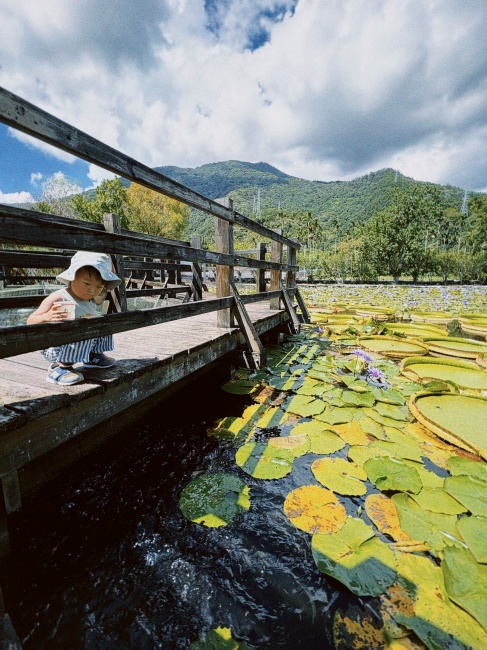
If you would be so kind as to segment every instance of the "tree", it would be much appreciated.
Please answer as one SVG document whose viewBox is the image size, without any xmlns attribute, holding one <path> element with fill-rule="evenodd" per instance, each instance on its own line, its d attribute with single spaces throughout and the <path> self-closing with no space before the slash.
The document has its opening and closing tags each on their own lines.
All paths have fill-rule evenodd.
<svg viewBox="0 0 487 650">
<path fill-rule="evenodd" d="M 441 217 L 442 210 L 438 188 L 428 185 L 415 186 L 408 192 L 397 192 L 391 205 L 387 208 L 372 218 L 366 230 L 366 235 L 368 250 L 372 253 L 373 261 L 379 273 L 387 273 L 393 276 L 396 283 L 400 275 L 409 274 L 413 276 L 413 280 L 417 281 L 420 274 L 430 270 L 430 255 L 428 249 L 428 238 L 434 234 L 434 227 Z"/>
<path fill-rule="evenodd" d="M 190 213 L 190 208 L 182 203 L 134 183 L 133 182 L 127 191 L 128 216 L 130 228 L 137 231 L 170 239 L 179 239 L 187 229 Z"/>
<path fill-rule="evenodd" d="M 112 213 L 118 215 L 122 228 L 128 228 L 127 203 L 127 190 L 119 178 L 111 180 L 105 180 L 95 189 L 95 197 L 91 199 L 82 194 L 73 197 L 71 202 L 74 208 L 81 219 L 97 223 L 103 223 L 103 215 Z"/>
<path fill-rule="evenodd" d="M 469 219 L 469 230 L 468 237 L 474 251 L 480 251 L 487 248 L 487 194 L 478 194 L 472 197 L 471 197 L 468 203 Z"/>
<path fill-rule="evenodd" d="M 73 181 L 69 179 L 61 172 L 57 172 L 42 182 L 42 193 L 37 203 L 33 204 L 32 208 L 37 211 L 60 216 L 71 217 L 75 216 L 74 210 L 71 204 L 72 196 L 80 192 L 81 188 Z"/>
</svg>

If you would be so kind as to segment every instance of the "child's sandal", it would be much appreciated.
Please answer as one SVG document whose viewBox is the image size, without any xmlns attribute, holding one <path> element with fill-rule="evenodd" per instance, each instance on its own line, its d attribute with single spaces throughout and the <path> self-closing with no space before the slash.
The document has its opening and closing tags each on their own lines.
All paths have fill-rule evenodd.
<svg viewBox="0 0 487 650">
<path fill-rule="evenodd" d="M 67 385 L 67 386 L 76 384 L 84 380 L 83 374 L 73 371 L 73 367 L 61 367 L 56 365 L 50 367 L 46 380 L 48 382 L 60 385 Z"/>
</svg>

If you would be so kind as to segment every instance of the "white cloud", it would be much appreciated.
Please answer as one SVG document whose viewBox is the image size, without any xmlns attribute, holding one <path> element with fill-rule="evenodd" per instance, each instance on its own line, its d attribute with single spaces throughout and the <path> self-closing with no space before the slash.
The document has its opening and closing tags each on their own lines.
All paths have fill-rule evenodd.
<svg viewBox="0 0 487 650">
<path fill-rule="evenodd" d="M 8 205 L 20 203 L 30 203 L 35 201 L 31 194 L 25 191 L 10 193 L 4 193 L 0 190 L 0 203 Z"/>
<path fill-rule="evenodd" d="M 89 165 L 89 170 L 87 175 L 90 180 L 93 181 L 91 188 L 85 188 L 88 189 L 93 189 L 97 187 L 105 180 L 111 180 L 115 178 L 114 174 L 104 169 L 92 164 Z"/>
<path fill-rule="evenodd" d="M 37 173 L 32 173 L 30 177 L 30 181 L 31 185 L 35 186 L 39 186 L 43 178 L 43 174 L 40 172 L 35 172 Z"/>
<path fill-rule="evenodd" d="M 487 186 L 487 168 L 485 161 L 487 118 L 487 41 L 484 34 L 487 15 L 486 0 L 299 0 L 296 6 L 294 0 L 213 0 L 205 4 L 199 0 L 105 0 L 102 11 L 95 0 L 72 3 L 64 1 L 0 0 L 0 84 L 110 145 L 151 166 L 166 165 L 192 166 L 228 159 L 268 162 L 291 174 L 318 180 L 346 179 L 389 165 L 422 180 L 468 184 L 474 189 Z M 90 168 L 89 178 L 98 184 L 104 177 Z M 265 41 L 269 41 L 253 51 L 248 46 Z"/>
</svg>

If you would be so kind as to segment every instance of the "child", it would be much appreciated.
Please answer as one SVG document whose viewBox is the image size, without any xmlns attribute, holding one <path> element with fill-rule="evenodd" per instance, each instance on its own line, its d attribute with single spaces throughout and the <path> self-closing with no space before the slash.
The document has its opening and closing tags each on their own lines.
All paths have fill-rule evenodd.
<svg viewBox="0 0 487 650">
<path fill-rule="evenodd" d="M 69 317 L 69 313 L 63 310 L 62 306 L 53 304 L 58 301 L 75 301 L 75 318 L 87 318 L 99 316 L 96 305 L 102 303 L 107 291 L 111 290 L 120 284 L 121 280 L 112 270 L 111 258 L 107 255 L 93 252 L 78 251 L 71 259 L 70 267 L 56 278 L 68 286 L 48 295 L 40 305 L 27 319 L 27 324 L 33 324 L 63 321 Z M 74 363 L 82 362 L 84 368 L 109 368 L 115 364 L 115 359 L 106 356 L 104 352 L 113 350 L 113 336 L 109 335 L 42 350 L 43 355 L 50 363 L 46 380 L 51 383 L 63 385 L 72 385 L 83 381 L 83 375 L 72 368 Z"/>
</svg>

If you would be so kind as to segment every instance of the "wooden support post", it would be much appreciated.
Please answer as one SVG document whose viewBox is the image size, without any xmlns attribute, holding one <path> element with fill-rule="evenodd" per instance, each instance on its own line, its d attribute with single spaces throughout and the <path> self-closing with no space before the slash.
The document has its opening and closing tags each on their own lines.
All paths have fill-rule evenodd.
<svg viewBox="0 0 487 650">
<path fill-rule="evenodd" d="M 310 324 L 311 320 L 310 315 L 307 309 L 306 305 L 298 287 L 296 287 L 296 289 L 295 296 L 300 309 L 302 314 L 302 322 Z"/>
<path fill-rule="evenodd" d="M 191 280 L 192 296 L 194 301 L 199 301 L 203 299 L 203 281 L 202 272 L 200 264 L 196 262 L 192 262 L 192 282 Z M 191 242 L 191 246 L 194 248 L 201 249 L 202 245 L 201 235 L 192 235 Z"/>
<path fill-rule="evenodd" d="M 271 261 L 281 264 L 282 262 L 282 251 L 283 247 L 281 243 L 272 239 L 271 250 Z M 281 289 L 281 270 L 271 270 L 270 277 L 270 284 L 269 291 L 275 291 Z M 273 298 L 270 302 L 270 309 L 280 309 L 280 298 Z M 282 234 L 282 228 L 275 229 L 275 233 Z"/>
<path fill-rule="evenodd" d="M 266 291 L 265 269 L 256 269 L 256 291 L 259 293 Z M 265 243 L 259 242 L 257 246 L 257 260 L 265 260 L 266 251 L 267 251 Z"/>
<path fill-rule="evenodd" d="M 125 273 L 123 260 L 123 256 L 119 255 L 114 255 L 112 258 L 116 274 L 121 278 L 121 283 L 114 291 L 110 292 L 111 296 L 112 308 L 115 311 L 128 311 L 125 281 Z M 108 232 L 118 234 L 121 232 L 121 227 L 118 215 L 112 214 L 104 214 L 103 218 L 105 230 Z"/>
<path fill-rule="evenodd" d="M 232 309 L 252 355 L 254 368 L 261 368 L 265 365 L 266 359 L 266 350 L 262 344 L 255 328 L 235 285 L 232 280 L 230 287 L 235 303 Z"/>
<path fill-rule="evenodd" d="M 5 510 L 7 514 L 18 511 L 22 506 L 20 489 L 17 470 L 14 470 L 9 473 L 2 476 L 1 479 L 5 505 Z"/>
<path fill-rule="evenodd" d="M 282 289 L 282 293 L 284 306 L 287 313 L 289 317 L 290 325 L 291 330 L 293 334 L 298 334 L 300 331 L 300 323 L 297 315 L 291 298 L 287 291 L 287 290 L 283 282 Z"/>
<path fill-rule="evenodd" d="M 287 264 L 292 265 L 296 265 L 297 261 L 297 249 L 291 246 L 287 246 Z M 295 271 L 288 270 L 286 274 L 286 288 L 294 288 L 296 285 L 296 275 Z"/>
<path fill-rule="evenodd" d="M 220 218 L 215 218 L 215 246 L 217 252 L 232 254 L 234 253 L 233 224 Z M 233 282 L 234 272 L 233 266 L 216 265 L 216 295 L 218 298 L 230 296 L 231 292 L 230 283 Z M 228 328 L 235 326 L 231 308 L 217 311 L 217 327 Z M 224 197 L 220 202 L 226 207 L 233 210 L 233 200 Z"/>
<path fill-rule="evenodd" d="M 2 289 L 6 287 L 7 286 L 7 282 L 6 277 L 8 274 L 8 270 L 6 266 L 0 266 L 0 289 Z"/>
</svg>

